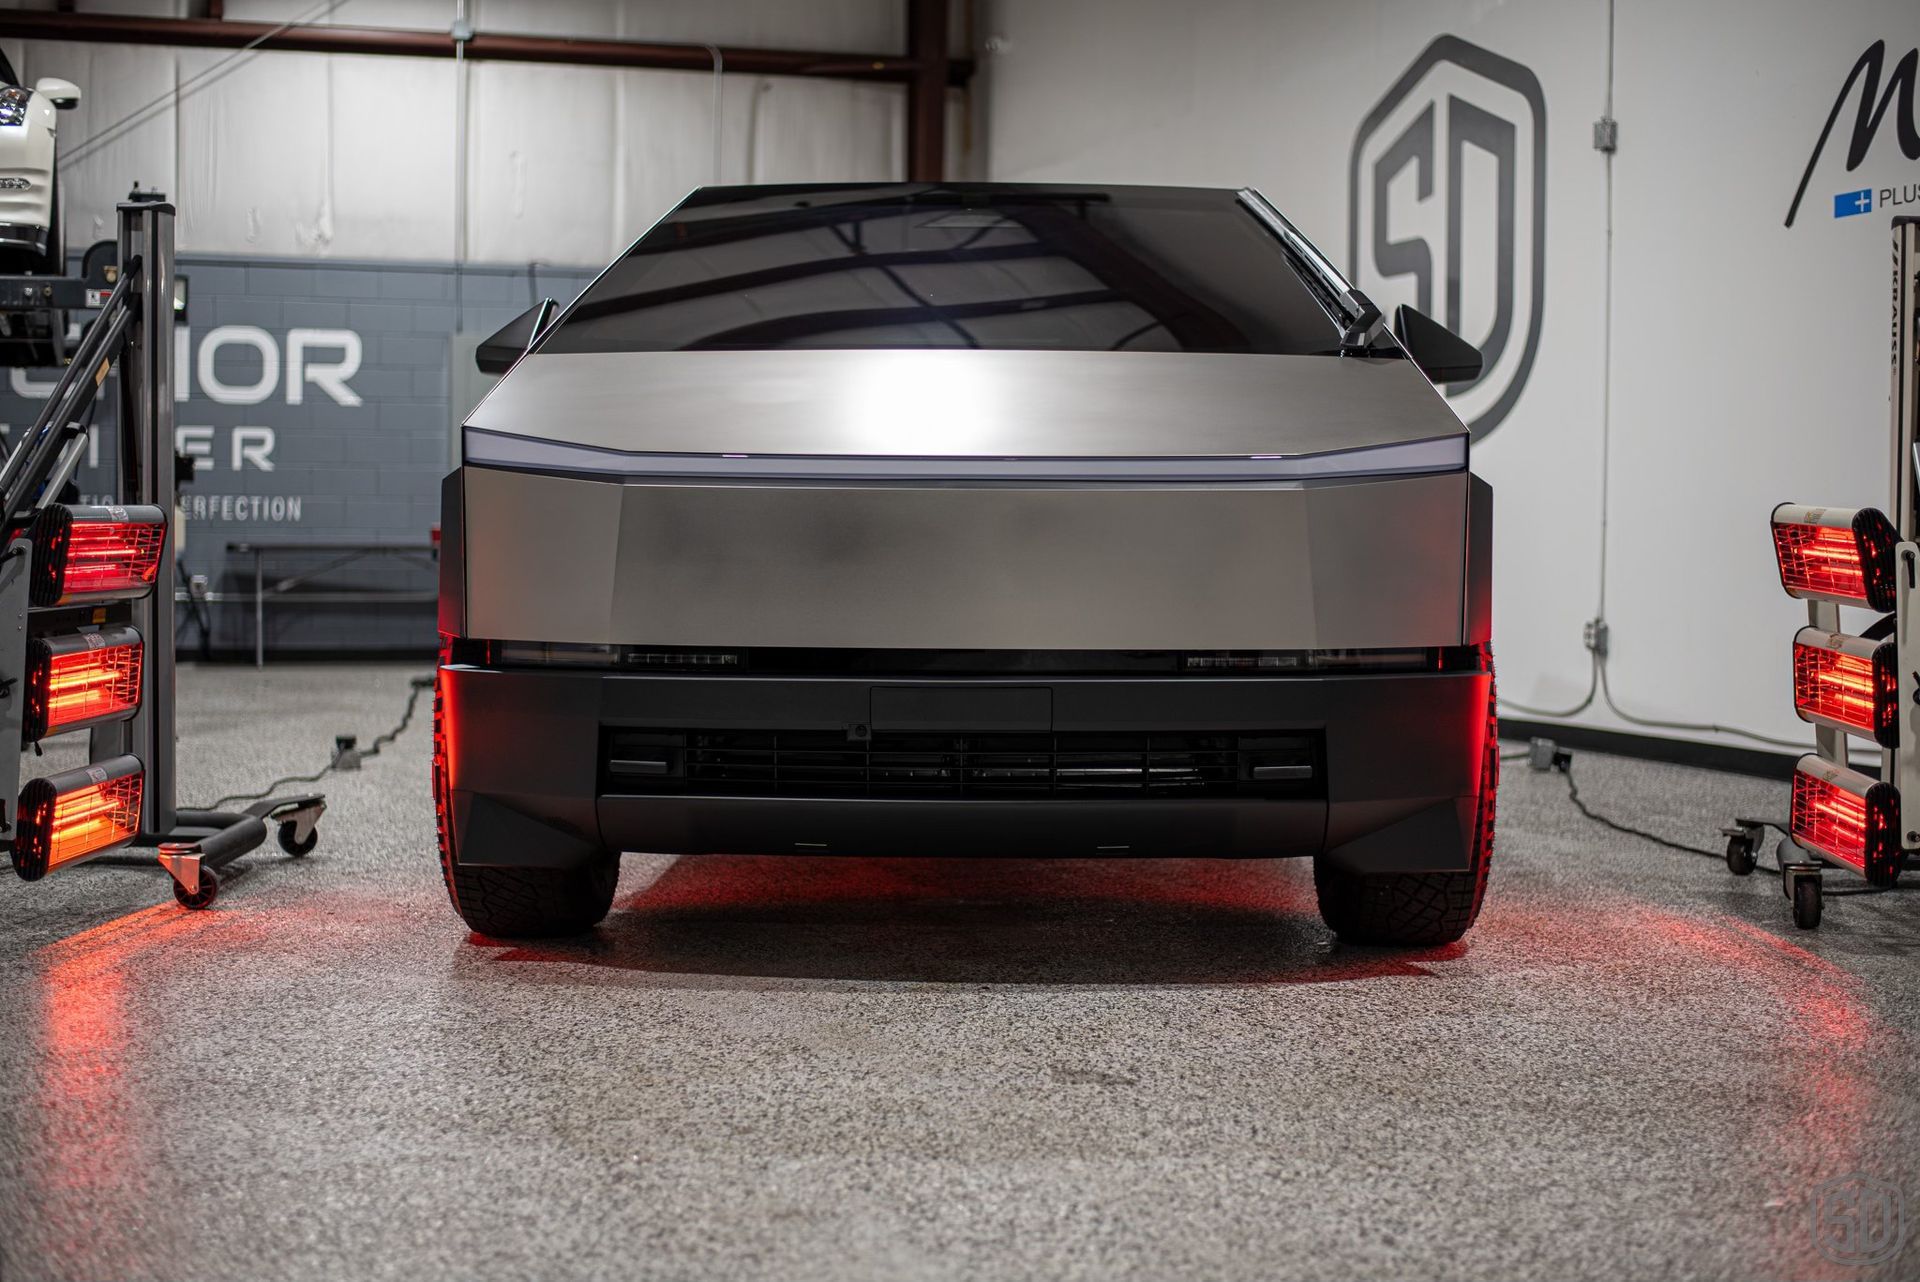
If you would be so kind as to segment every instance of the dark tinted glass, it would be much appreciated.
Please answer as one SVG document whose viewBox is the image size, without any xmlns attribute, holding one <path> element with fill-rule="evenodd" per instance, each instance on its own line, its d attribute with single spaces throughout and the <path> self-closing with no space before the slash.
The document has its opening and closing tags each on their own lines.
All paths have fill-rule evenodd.
<svg viewBox="0 0 1920 1282">
<path fill-rule="evenodd" d="M 653 229 L 586 291 L 539 348 L 548 352 L 801 348 L 936 348 L 1308 353 L 1335 351 L 1338 331 L 1293 270 L 1280 242 L 1228 191 L 1148 188 L 956 187 L 893 186 L 720 189 L 698 193 Z"/>
</svg>

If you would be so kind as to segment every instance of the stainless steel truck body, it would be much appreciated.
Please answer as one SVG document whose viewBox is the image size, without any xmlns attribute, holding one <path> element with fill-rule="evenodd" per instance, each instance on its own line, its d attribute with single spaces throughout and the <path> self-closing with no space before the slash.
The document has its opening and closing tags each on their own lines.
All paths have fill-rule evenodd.
<svg viewBox="0 0 1920 1282">
<path fill-rule="evenodd" d="M 1163 188 L 904 184 L 702 189 L 667 216 L 557 317 L 543 307 L 493 342 L 509 372 L 465 422 L 462 464 L 445 481 L 435 777 L 444 870 L 455 905 L 477 930 L 506 935 L 584 929 L 607 912 L 619 852 L 1077 856 L 1312 856 L 1327 921 L 1348 938 L 1419 944 L 1457 937 L 1478 912 L 1490 855 L 1494 780 L 1489 601 L 1491 492 L 1468 471 L 1469 435 L 1434 384 L 1478 373 L 1473 349 L 1405 309 L 1392 327 L 1257 193 Z"/>
</svg>

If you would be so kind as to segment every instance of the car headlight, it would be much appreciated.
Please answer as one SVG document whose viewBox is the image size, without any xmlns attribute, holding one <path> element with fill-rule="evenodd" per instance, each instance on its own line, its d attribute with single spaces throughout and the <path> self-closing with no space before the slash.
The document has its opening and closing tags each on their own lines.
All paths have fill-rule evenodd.
<svg viewBox="0 0 1920 1282">
<path fill-rule="evenodd" d="M 0 126 L 18 126 L 25 123 L 27 107 L 31 97 L 30 90 L 15 86 L 0 88 Z"/>
</svg>

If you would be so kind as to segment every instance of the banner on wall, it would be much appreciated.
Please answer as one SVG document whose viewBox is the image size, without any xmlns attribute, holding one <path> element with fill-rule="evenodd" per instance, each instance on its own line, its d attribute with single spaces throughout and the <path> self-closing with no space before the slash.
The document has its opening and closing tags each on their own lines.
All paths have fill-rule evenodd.
<svg viewBox="0 0 1920 1282">
<path fill-rule="evenodd" d="M 1824 190 L 1810 196 L 1809 187 L 1818 173 L 1846 179 L 1831 195 L 1830 210 L 1832 219 L 1855 219 L 1878 210 L 1895 214 L 1920 214 L 1920 46 L 1910 50 L 1890 65 L 1888 43 L 1883 39 L 1871 42 L 1853 63 L 1829 109 L 1786 211 L 1784 225 L 1791 229 L 1799 218 L 1826 214 L 1830 206 Z M 1908 163 L 1903 170 L 1889 148 L 1875 149 L 1884 134 Z"/>
<path fill-rule="evenodd" d="M 281 406 L 301 406 L 316 397 L 334 406 L 360 410 L 365 404 L 352 383 L 360 370 L 365 344 L 359 332 L 349 328 L 291 327 L 277 333 L 260 326 L 228 324 L 197 334 L 188 325 L 175 326 L 174 400 L 184 408 L 175 427 L 175 450 L 193 461 L 195 480 L 181 491 L 181 516 L 186 520 L 274 526 L 303 524 L 306 514 L 305 472 L 297 467 L 291 474 L 292 488 L 273 482 L 287 476 L 276 457 L 280 444 Z M 0 438 L 11 440 L 15 428 L 29 423 L 57 382 L 57 371 L 7 370 L 7 397 L 0 397 Z M 103 390 L 88 430 L 88 445 L 76 477 L 84 503 L 108 501 L 90 491 L 109 480 L 102 464 L 111 462 L 114 393 Z M 221 423 L 201 421 L 212 407 L 235 407 L 218 413 Z"/>
</svg>

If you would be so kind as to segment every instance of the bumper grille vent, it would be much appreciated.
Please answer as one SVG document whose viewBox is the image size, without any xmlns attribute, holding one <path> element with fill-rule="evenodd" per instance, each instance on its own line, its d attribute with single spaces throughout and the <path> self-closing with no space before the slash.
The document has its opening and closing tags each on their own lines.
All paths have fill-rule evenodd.
<svg viewBox="0 0 1920 1282">
<path fill-rule="evenodd" d="M 1316 733 L 1024 733 L 1002 734 L 881 733 L 859 740 L 837 731 L 609 730 L 604 737 L 601 784 L 603 793 L 759 796 L 1152 799 L 1203 797 L 1315 798 L 1325 795 L 1320 736 Z"/>
</svg>

